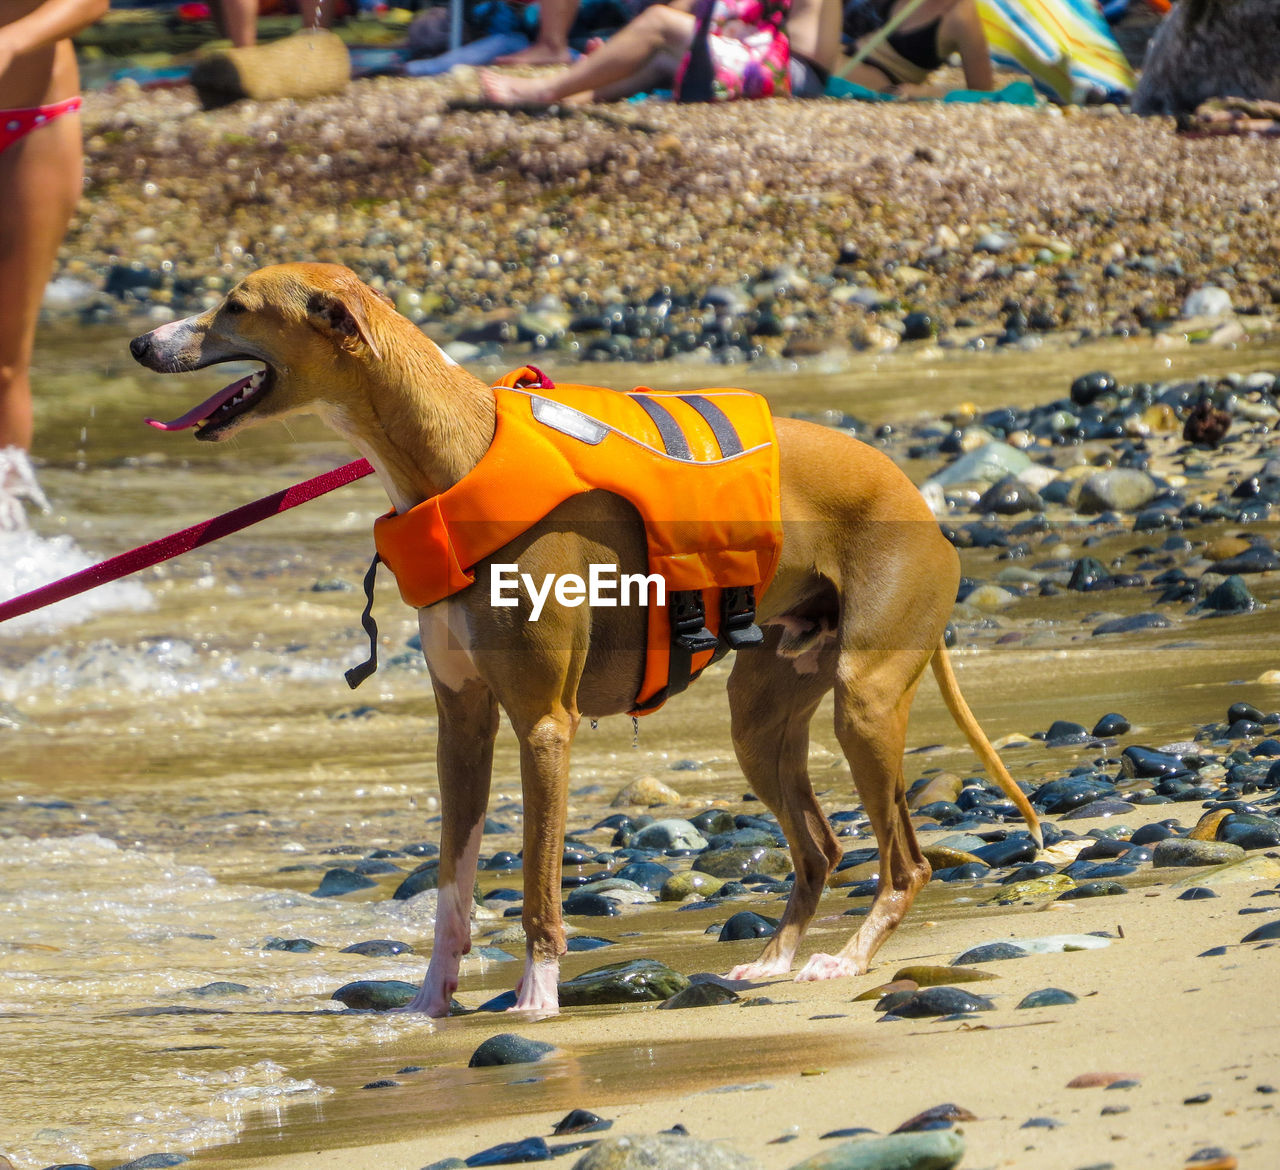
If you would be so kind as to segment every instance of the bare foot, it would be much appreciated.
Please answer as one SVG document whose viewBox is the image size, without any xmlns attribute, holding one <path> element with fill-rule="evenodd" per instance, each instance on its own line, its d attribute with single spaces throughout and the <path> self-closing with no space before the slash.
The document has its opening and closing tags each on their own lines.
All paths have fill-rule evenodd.
<svg viewBox="0 0 1280 1170">
<path fill-rule="evenodd" d="M 487 70 L 479 70 L 479 82 L 484 100 L 495 106 L 544 105 L 550 104 L 556 99 L 548 93 L 545 81 L 539 78 L 516 77 Z"/>
<path fill-rule="evenodd" d="M 571 63 L 572 56 L 568 47 L 557 48 L 538 42 L 516 52 L 496 58 L 492 63 L 498 66 L 562 65 Z"/>
</svg>

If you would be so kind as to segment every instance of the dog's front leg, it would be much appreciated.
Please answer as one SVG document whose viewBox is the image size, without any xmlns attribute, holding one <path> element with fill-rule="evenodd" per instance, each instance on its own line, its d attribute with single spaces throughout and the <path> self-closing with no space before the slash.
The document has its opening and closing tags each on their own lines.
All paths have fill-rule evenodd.
<svg viewBox="0 0 1280 1170">
<path fill-rule="evenodd" d="M 471 910 L 478 859 L 490 786 L 494 742 L 500 721 L 496 698 L 485 683 L 475 679 L 464 682 L 456 692 L 437 681 L 435 691 L 438 719 L 437 762 L 442 818 L 438 899 L 433 948 L 424 982 L 414 999 L 403 1009 L 441 1018 L 449 1014 L 450 999 L 458 985 L 459 962 L 471 947 Z"/>
<path fill-rule="evenodd" d="M 511 713 L 521 747 L 521 769 L 524 804 L 524 890 L 523 923 L 526 935 L 526 960 L 524 972 L 517 989 L 516 1009 L 551 1014 L 558 1012 L 559 957 L 566 951 L 561 899 L 561 880 L 570 751 L 579 721 L 578 714 L 559 706 L 529 721 Z"/>
</svg>

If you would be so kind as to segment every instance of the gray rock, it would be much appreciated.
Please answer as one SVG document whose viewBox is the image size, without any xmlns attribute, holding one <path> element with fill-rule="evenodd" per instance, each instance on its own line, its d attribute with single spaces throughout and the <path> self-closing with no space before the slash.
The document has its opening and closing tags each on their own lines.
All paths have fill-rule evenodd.
<svg viewBox="0 0 1280 1170">
<path fill-rule="evenodd" d="M 964 1156 L 965 1140 L 953 1130 L 933 1130 L 917 1133 L 905 1133 L 859 1139 L 820 1153 L 793 1166 L 790 1170 L 952 1170 Z"/>
<path fill-rule="evenodd" d="M 626 1135 L 601 1141 L 574 1163 L 573 1170 L 761 1170 L 761 1164 L 722 1143 L 702 1141 L 676 1134 Z"/>
<path fill-rule="evenodd" d="M 1168 838 L 1157 843 L 1153 851 L 1152 863 L 1154 867 L 1180 867 L 1218 865 L 1243 859 L 1246 853 L 1240 846 L 1218 841 L 1206 841 L 1190 838 Z"/>
<path fill-rule="evenodd" d="M 418 988 L 415 984 L 397 980 L 362 980 L 346 984 L 333 993 L 331 998 L 339 1001 L 352 1010 L 364 1010 L 385 1011 L 404 1006 L 416 995 Z"/>
<path fill-rule="evenodd" d="M 554 1051 L 554 1046 L 546 1042 L 531 1040 L 512 1033 L 502 1033 L 485 1040 L 474 1052 L 469 1061 L 469 1068 L 535 1063 Z"/>
<path fill-rule="evenodd" d="M 1144 472 L 1130 468 L 1113 468 L 1088 475 L 1073 488 L 1067 503 L 1083 514 L 1093 514 L 1109 511 L 1136 511 L 1156 497 L 1158 490 L 1153 478 Z"/>
<path fill-rule="evenodd" d="M 633 848 L 664 851 L 671 850 L 700 850 L 706 847 L 707 841 L 689 821 L 676 818 L 671 818 L 657 821 L 638 830 L 631 839 L 630 844 Z"/>
<path fill-rule="evenodd" d="M 962 484 L 978 482 L 994 484 L 1009 476 L 1019 476 L 1033 464 L 1031 458 L 1023 452 L 1007 444 L 993 441 L 974 451 L 967 453 L 929 478 L 927 484 L 936 484 L 945 489 Z"/>
<path fill-rule="evenodd" d="M 791 871 L 791 858 L 788 851 L 764 846 L 736 847 L 705 851 L 696 859 L 693 866 L 695 870 L 725 879 L 738 878 L 754 873 L 773 875 L 785 875 Z"/>
<path fill-rule="evenodd" d="M 1222 288 L 1210 285 L 1198 288 L 1189 293 L 1185 299 L 1180 313 L 1183 319 L 1201 317 L 1221 317 L 1229 315 L 1233 309 L 1231 298 L 1228 292 Z"/>
<path fill-rule="evenodd" d="M 643 958 L 611 964 L 591 970 L 559 985 L 559 1000 L 562 1007 L 604 1004 L 663 1001 L 689 986 L 688 978 L 655 960 Z"/>
</svg>

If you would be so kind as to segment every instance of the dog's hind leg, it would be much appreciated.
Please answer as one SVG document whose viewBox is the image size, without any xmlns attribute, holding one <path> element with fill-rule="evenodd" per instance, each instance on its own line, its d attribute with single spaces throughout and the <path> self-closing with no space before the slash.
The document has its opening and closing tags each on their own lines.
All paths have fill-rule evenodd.
<svg viewBox="0 0 1280 1170">
<path fill-rule="evenodd" d="M 850 765 L 854 781 L 877 840 L 880 868 L 879 883 L 869 914 L 851 940 L 836 955 L 814 954 L 796 977 L 804 981 L 865 973 L 876 950 L 905 916 L 919 890 L 931 876 L 910 823 L 902 761 L 911 702 L 927 657 L 914 668 L 897 654 L 865 670 L 842 656 L 835 703 L 835 731 Z M 904 688 L 903 675 L 910 680 Z"/>
<path fill-rule="evenodd" d="M 758 979 L 789 972 L 805 930 L 816 910 L 827 877 L 843 852 L 814 794 L 808 773 L 809 723 L 819 703 L 832 684 L 835 656 L 834 645 L 821 654 L 812 671 L 801 672 L 793 660 L 776 655 L 779 633 L 769 629 L 764 647 L 739 652 L 728 684 L 734 744 L 741 767 L 753 790 L 776 816 L 790 846 L 796 878 L 779 927 L 757 960 L 732 969 L 730 979 Z"/>
<path fill-rule="evenodd" d="M 460 960 L 471 948 L 471 905 L 490 786 L 494 743 L 499 725 L 498 703 L 487 685 L 476 679 L 464 682 L 456 692 L 437 682 L 435 689 L 438 718 L 437 766 L 442 818 L 438 898 L 432 953 L 422 987 L 404 1010 L 440 1017 L 448 1015 L 451 995 L 457 989 Z"/>
</svg>

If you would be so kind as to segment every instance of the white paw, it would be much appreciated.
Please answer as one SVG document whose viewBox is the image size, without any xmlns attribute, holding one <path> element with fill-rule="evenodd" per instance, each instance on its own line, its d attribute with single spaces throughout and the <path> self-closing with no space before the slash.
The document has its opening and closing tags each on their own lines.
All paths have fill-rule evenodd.
<svg viewBox="0 0 1280 1170">
<path fill-rule="evenodd" d="M 817 953 L 810 958 L 795 978 L 797 982 L 817 981 L 858 975 L 863 973 L 854 961 L 840 957 L 821 953 Z"/>
</svg>

